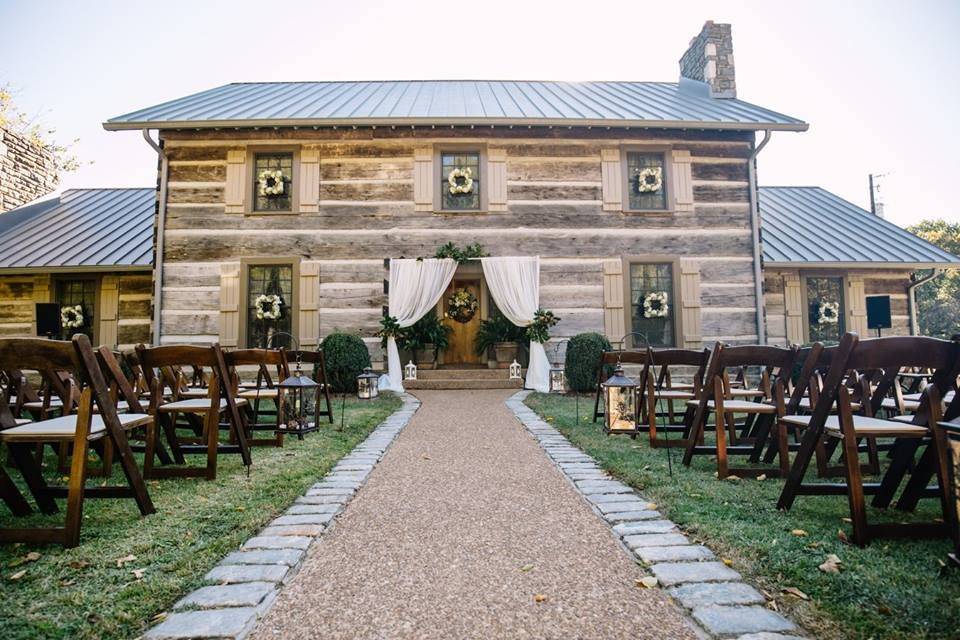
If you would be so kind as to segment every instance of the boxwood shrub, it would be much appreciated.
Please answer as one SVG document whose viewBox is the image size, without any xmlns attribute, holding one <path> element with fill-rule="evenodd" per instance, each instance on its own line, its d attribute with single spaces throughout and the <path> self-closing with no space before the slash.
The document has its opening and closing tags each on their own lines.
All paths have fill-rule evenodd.
<svg viewBox="0 0 960 640">
<path fill-rule="evenodd" d="M 328 382 L 333 391 L 339 393 L 353 393 L 357 391 L 356 377 L 367 367 L 371 366 L 371 362 L 369 352 L 365 343 L 358 335 L 343 333 L 331 333 L 322 342 L 321 347 L 324 353 Z"/>
<path fill-rule="evenodd" d="M 607 338 L 600 333 L 588 332 L 571 337 L 566 350 L 565 373 L 569 387 L 573 390 L 579 392 L 589 392 L 594 390 L 598 377 L 598 368 L 602 352 L 611 350 L 611 345 Z"/>
</svg>

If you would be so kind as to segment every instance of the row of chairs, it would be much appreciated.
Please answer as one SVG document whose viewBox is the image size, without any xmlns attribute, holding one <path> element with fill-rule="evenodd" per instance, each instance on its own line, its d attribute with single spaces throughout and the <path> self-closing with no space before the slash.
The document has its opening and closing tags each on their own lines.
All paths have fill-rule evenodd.
<svg viewBox="0 0 960 640">
<path fill-rule="evenodd" d="M 252 463 L 252 446 L 282 446 L 287 429 L 284 393 L 276 385 L 288 376 L 290 360 L 311 365 L 317 383 L 314 420 L 333 418 L 322 352 L 251 349 L 224 351 L 218 346 L 138 346 L 135 351 L 120 355 L 103 346 L 95 350 L 82 333 L 68 342 L 26 338 L 0 340 L 0 439 L 9 453 L 8 466 L 16 467 L 41 513 L 55 514 L 59 509 L 54 498 L 67 497 L 65 525 L 57 528 L 0 528 L 0 542 L 54 542 L 70 547 L 78 545 L 84 498 L 134 498 L 143 516 L 155 511 L 143 480 L 176 477 L 216 478 L 218 455 L 237 454 L 248 468 Z M 26 516 L 34 511 L 4 468 L 0 465 L 0 496 L 15 516 Z M 68 476 L 67 487 L 48 485 L 41 471 L 46 447 L 56 450 L 59 469 Z M 122 466 L 127 485 L 86 487 L 88 476 L 111 477 L 115 460 Z M 187 454 L 205 455 L 205 465 L 188 465 Z M 240 373 L 256 367 L 256 380 L 242 383 Z M 91 450 L 102 461 L 97 469 L 88 459 Z M 257 431 L 272 431 L 272 438 L 255 438 Z M 144 452 L 142 466 L 137 465 L 133 453 Z"/>
<path fill-rule="evenodd" d="M 603 416 L 601 385 L 604 370 L 615 363 L 638 366 L 637 419 L 648 431 L 651 447 L 683 447 L 683 463 L 689 466 L 698 455 L 715 457 L 718 477 L 780 477 L 785 481 L 777 506 L 786 511 L 803 495 L 846 495 L 849 502 L 854 542 L 862 546 L 875 537 L 958 535 L 957 507 L 949 498 L 947 487 L 948 450 L 941 422 L 960 419 L 960 394 L 956 394 L 960 369 L 960 342 L 921 337 L 895 337 L 860 340 L 856 334 L 846 333 L 835 347 L 817 343 L 808 348 L 717 344 L 710 350 L 654 349 L 611 352 L 602 355 L 593 420 Z M 940 499 L 944 520 L 913 524 L 888 523 L 872 524 L 867 521 L 866 496 L 872 496 L 872 505 L 884 509 L 895 502 L 898 509 L 912 512 L 923 497 Z M 673 384 L 681 371 L 689 383 Z M 863 476 L 878 476 L 879 482 L 866 482 Z M 808 479 L 811 466 L 815 467 L 816 481 Z M 733 458 L 745 463 L 734 467 Z"/>
</svg>

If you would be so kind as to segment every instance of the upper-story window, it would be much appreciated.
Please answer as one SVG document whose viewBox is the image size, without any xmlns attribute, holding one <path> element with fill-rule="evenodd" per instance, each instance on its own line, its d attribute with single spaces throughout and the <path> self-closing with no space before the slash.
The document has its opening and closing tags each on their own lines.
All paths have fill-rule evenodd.
<svg viewBox="0 0 960 640">
<path fill-rule="evenodd" d="M 481 154 L 477 151 L 440 152 L 440 197 L 441 209 L 445 211 L 468 211 L 481 209 Z"/>
<path fill-rule="evenodd" d="M 666 211 L 669 207 L 666 162 L 666 154 L 662 152 L 641 152 L 627 151 L 626 156 L 626 180 L 625 191 L 628 195 L 628 211 Z"/>
<path fill-rule="evenodd" d="M 261 212 L 277 211 L 282 212 L 289 212 L 293 210 L 293 176 L 294 154 L 290 152 L 272 152 L 268 153 L 255 153 L 254 158 L 253 186 L 254 202 L 254 211 Z"/>
</svg>

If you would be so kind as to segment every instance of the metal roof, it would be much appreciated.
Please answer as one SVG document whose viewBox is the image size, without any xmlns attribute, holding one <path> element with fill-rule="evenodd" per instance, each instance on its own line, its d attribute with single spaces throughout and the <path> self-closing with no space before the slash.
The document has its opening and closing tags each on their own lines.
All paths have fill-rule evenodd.
<svg viewBox="0 0 960 640">
<path fill-rule="evenodd" d="M 284 126 L 381 125 L 445 125 L 498 124 L 584 126 L 619 126 L 804 131 L 809 126 L 800 120 L 740 100 L 710 98 L 703 83 L 685 80 L 681 83 L 651 82 L 567 82 L 551 81 L 431 80 L 423 81 L 384 81 L 241 83 L 230 84 L 115 117 L 103 124 L 106 129 Z"/>
<path fill-rule="evenodd" d="M 153 246 L 153 231 L 156 191 L 152 188 L 111 188 L 107 189 L 71 189 L 57 197 L 23 206 L 0 215 L 0 271 L 48 271 L 86 269 L 95 270 L 148 269 L 152 266 Z"/>
<path fill-rule="evenodd" d="M 916 268 L 945 267 L 960 268 L 960 258 L 859 207 L 820 187 L 759 187 L 762 250 L 765 265 L 883 267 L 899 266 Z"/>
</svg>

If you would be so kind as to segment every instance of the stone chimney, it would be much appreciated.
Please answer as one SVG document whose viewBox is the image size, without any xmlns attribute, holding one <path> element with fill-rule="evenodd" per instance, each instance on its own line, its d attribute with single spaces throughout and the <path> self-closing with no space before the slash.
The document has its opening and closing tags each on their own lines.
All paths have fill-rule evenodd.
<svg viewBox="0 0 960 640">
<path fill-rule="evenodd" d="M 681 85 L 685 79 L 706 84 L 711 98 L 736 98 L 736 90 L 731 24 L 716 24 L 712 21 L 707 21 L 698 36 L 692 39 L 687 50 L 679 61 L 680 69 Z"/>
</svg>

